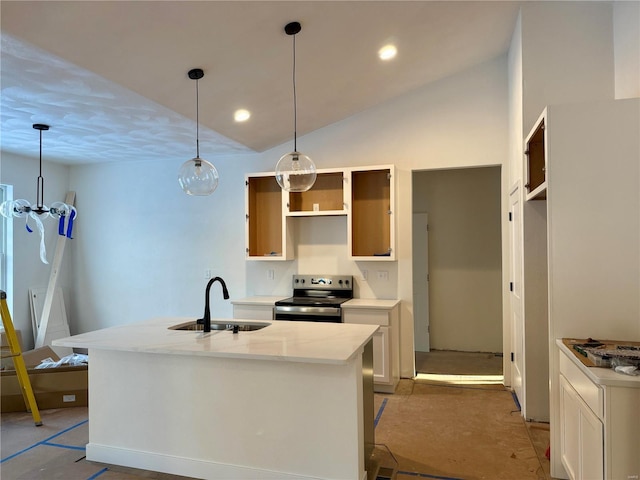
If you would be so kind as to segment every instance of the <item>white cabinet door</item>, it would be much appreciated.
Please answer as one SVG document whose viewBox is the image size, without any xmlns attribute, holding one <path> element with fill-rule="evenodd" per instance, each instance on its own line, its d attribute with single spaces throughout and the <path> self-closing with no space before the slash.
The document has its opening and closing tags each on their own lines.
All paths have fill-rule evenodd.
<svg viewBox="0 0 640 480">
<path fill-rule="evenodd" d="M 385 393 L 394 393 L 399 380 L 399 356 L 398 339 L 399 307 L 396 305 L 390 309 L 386 308 L 349 308 L 343 305 L 343 323 L 379 325 L 379 330 L 373 335 L 374 391 Z"/>
<path fill-rule="evenodd" d="M 580 409 L 578 397 L 563 376 L 560 376 L 561 387 L 560 391 L 561 429 L 561 447 L 560 449 L 562 462 L 569 476 L 573 480 L 577 480 L 579 473 L 579 449 L 580 441 L 579 436 L 580 414 Z"/>
<path fill-rule="evenodd" d="M 581 471 L 581 478 L 585 480 L 604 480 L 603 424 L 589 408 L 580 408 L 580 424 L 581 440 L 580 449 L 581 457 L 580 461 Z"/>
<path fill-rule="evenodd" d="M 571 480 L 603 480 L 604 476 L 603 424 L 584 402 L 563 375 L 560 375 L 561 447 L 561 460 Z"/>
<path fill-rule="evenodd" d="M 381 326 L 377 332 L 373 335 L 373 370 L 374 382 L 387 383 L 391 382 L 389 351 L 390 353 L 390 343 L 389 327 Z"/>
</svg>

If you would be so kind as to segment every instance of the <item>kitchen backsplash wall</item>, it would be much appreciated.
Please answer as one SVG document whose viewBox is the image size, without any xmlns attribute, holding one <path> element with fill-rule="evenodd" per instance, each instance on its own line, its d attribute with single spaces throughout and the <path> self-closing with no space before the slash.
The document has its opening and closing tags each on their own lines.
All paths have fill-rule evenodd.
<svg viewBox="0 0 640 480">
<path fill-rule="evenodd" d="M 247 289 L 248 295 L 289 295 L 292 289 L 291 280 L 293 274 L 333 274 L 354 275 L 354 296 L 358 298 L 373 298 L 392 299 L 397 298 L 397 262 L 356 262 L 349 259 L 348 254 L 346 216 L 321 216 L 319 217 L 300 217 L 292 219 L 295 247 L 295 260 L 288 262 L 248 262 Z"/>
</svg>

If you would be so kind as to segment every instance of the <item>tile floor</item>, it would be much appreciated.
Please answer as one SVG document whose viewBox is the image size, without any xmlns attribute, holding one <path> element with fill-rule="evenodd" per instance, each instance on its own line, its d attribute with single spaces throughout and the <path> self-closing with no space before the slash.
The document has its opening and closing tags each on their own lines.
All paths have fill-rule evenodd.
<svg viewBox="0 0 640 480">
<path fill-rule="evenodd" d="M 498 480 L 549 480 L 549 462 L 544 455 L 549 439 L 548 425 L 524 422 L 510 391 L 498 384 L 456 384 L 441 380 L 424 379 L 419 376 L 415 379 L 402 379 L 395 394 L 375 394 L 376 455 L 397 480 L 422 479 L 463 480 L 493 479 Z M 35 427 L 29 413 L 10 413 L 0 415 L 0 477 L 6 480 L 90 480 L 177 479 L 182 477 L 89 462 L 84 457 L 88 434 L 87 408 L 73 408 L 41 411 L 44 426 Z"/>
</svg>

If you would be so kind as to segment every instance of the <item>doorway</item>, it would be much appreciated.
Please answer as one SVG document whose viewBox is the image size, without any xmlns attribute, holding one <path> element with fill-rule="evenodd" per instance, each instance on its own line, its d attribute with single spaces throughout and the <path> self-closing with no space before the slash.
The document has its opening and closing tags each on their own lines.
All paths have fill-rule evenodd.
<svg viewBox="0 0 640 480">
<path fill-rule="evenodd" d="M 502 261 L 501 204 L 501 166 L 417 171 L 412 172 L 413 253 L 414 291 L 414 332 L 416 356 L 416 369 L 417 373 L 473 374 L 476 369 L 480 375 L 490 372 L 502 375 Z M 425 232 L 423 223 L 428 224 Z"/>
</svg>

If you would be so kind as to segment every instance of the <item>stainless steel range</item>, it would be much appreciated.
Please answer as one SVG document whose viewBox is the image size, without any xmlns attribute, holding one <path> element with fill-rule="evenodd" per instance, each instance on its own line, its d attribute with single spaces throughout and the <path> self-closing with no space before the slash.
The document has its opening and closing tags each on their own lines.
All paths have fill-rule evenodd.
<svg viewBox="0 0 640 480">
<path fill-rule="evenodd" d="M 337 275 L 293 275 L 293 297 L 275 302 L 274 313 L 274 319 L 279 320 L 327 322 L 342 323 L 342 313 L 341 304 L 353 298 L 353 277 Z"/>
</svg>

